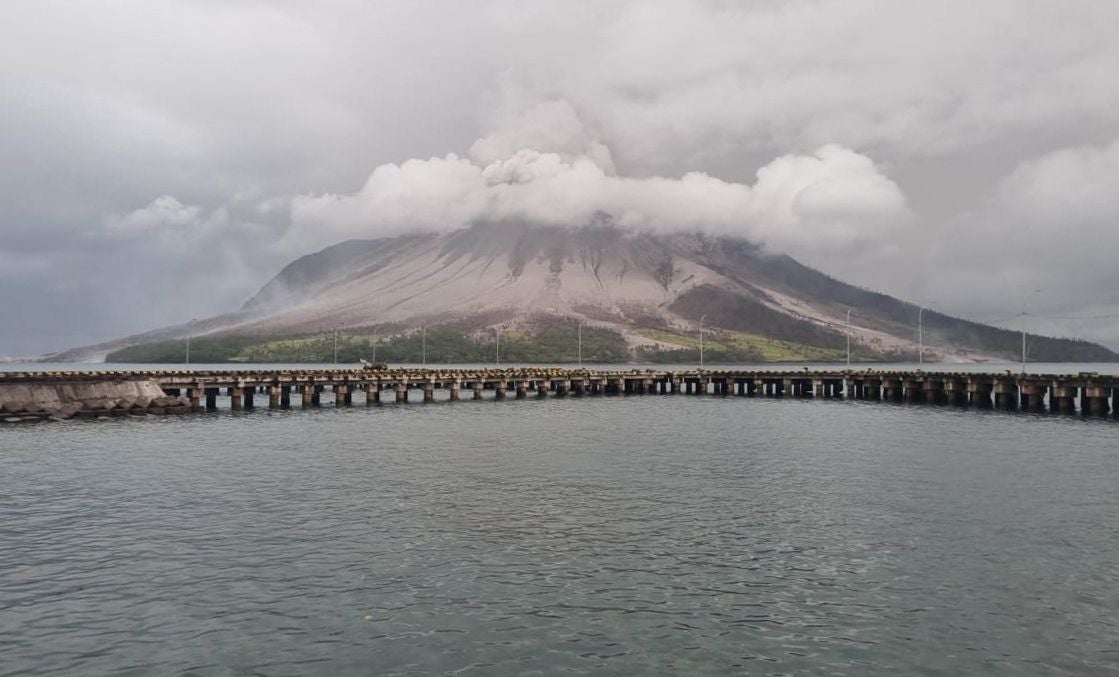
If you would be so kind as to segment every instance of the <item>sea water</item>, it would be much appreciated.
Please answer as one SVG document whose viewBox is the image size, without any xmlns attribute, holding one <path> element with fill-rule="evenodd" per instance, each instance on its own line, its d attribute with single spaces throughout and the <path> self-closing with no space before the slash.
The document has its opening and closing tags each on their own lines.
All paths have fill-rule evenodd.
<svg viewBox="0 0 1119 677">
<path fill-rule="evenodd" d="M 237 412 L 12 426 L 0 430 L 0 675 L 396 675 L 706 674 L 869 675 L 1098 675 L 1119 672 L 1119 420 L 865 402 L 648 395 L 394 404 L 365 408 Z"/>
</svg>

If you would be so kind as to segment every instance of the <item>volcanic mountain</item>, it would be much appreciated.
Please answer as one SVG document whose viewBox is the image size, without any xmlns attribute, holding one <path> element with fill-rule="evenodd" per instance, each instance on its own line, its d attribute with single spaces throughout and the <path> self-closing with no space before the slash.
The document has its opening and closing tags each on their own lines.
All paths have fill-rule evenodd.
<svg viewBox="0 0 1119 677">
<path fill-rule="evenodd" d="M 197 340 L 237 337 L 243 347 L 284 338 L 314 337 L 342 328 L 347 337 L 377 335 L 383 346 L 439 327 L 476 344 L 495 340 L 495 331 L 509 336 L 510 347 L 540 335 L 541 328 L 574 327 L 612 333 L 629 359 L 693 359 L 701 324 L 711 359 L 837 361 L 845 358 L 848 335 L 857 360 L 916 360 L 918 306 L 846 284 L 784 256 L 772 254 L 742 239 L 698 234 L 657 234 L 627 231 L 606 223 L 577 228 L 541 227 L 491 222 L 446 233 L 343 242 L 292 262 L 236 312 L 103 345 L 101 350 L 173 341 L 191 333 Z M 925 360 L 956 361 L 1015 359 L 1021 346 L 1021 334 L 927 311 L 923 312 Z M 1030 359 L 1041 361 L 1109 361 L 1119 357 L 1105 347 L 1082 341 L 1030 336 Z M 571 354 L 530 353 L 549 362 L 571 359 Z M 251 349 L 243 359 L 261 359 Z"/>
</svg>

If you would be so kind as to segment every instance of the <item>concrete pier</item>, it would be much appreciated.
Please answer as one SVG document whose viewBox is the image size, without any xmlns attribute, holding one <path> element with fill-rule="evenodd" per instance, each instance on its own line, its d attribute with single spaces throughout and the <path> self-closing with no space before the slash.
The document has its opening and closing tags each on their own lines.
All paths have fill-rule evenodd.
<svg viewBox="0 0 1119 677">
<path fill-rule="evenodd" d="M 392 390 L 398 403 L 407 403 L 410 389 L 421 389 L 424 403 L 435 401 L 437 390 L 448 390 L 450 402 L 460 401 L 463 388 L 470 388 L 474 399 L 484 399 L 485 390 L 493 390 L 495 400 L 507 399 L 511 388 L 520 400 L 535 392 L 536 398 L 575 396 L 686 394 L 694 396 L 777 397 L 793 399 L 847 399 L 867 403 L 880 400 L 926 406 L 947 405 L 1015 411 L 1073 413 L 1100 418 L 1115 418 L 1119 376 L 1090 373 L 1060 375 L 1036 374 L 853 370 L 682 370 L 488 369 L 431 369 L 346 369 L 215 371 L 178 370 L 111 372 L 0 372 L 0 417 L 16 420 L 32 420 L 49 405 L 36 403 L 34 393 L 74 392 L 100 384 L 151 383 L 160 389 L 166 406 L 142 404 L 156 411 L 216 412 L 221 392 L 227 393 L 232 411 L 252 411 L 255 394 L 268 395 L 268 409 L 291 407 L 291 393 L 297 392 L 303 409 L 319 406 L 322 391 L 331 390 L 336 407 L 351 406 L 354 390 L 363 391 L 366 406 L 380 404 L 383 390 Z M 83 406 L 63 407 L 50 400 L 50 412 L 76 416 Z M 112 400 L 104 406 L 117 406 Z"/>
<path fill-rule="evenodd" d="M 192 411 L 197 412 L 202 411 L 202 398 L 204 394 L 204 389 L 197 387 L 192 387 L 186 392 L 188 393 L 189 405 Z"/>
</svg>

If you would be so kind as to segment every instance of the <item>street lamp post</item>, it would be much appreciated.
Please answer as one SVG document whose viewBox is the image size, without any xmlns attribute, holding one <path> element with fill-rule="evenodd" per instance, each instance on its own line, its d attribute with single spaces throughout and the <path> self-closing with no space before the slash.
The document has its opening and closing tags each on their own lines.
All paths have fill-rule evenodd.
<svg viewBox="0 0 1119 677">
<path fill-rule="evenodd" d="M 701 316 L 699 323 L 699 348 L 700 368 L 702 369 L 704 365 L 704 345 L 703 324 L 707 314 Z"/>
<path fill-rule="evenodd" d="M 421 328 L 421 337 L 422 341 L 421 345 L 422 353 L 421 351 L 422 362 L 422 366 L 426 368 L 426 326 Z"/>
<path fill-rule="evenodd" d="M 376 353 L 377 343 L 378 337 L 375 331 L 372 336 L 372 362 L 376 364 Z"/>
<path fill-rule="evenodd" d="M 498 327 L 494 327 L 495 335 L 495 366 L 500 366 L 500 331 Z"/>
<path fill-rule="evenodd" d="M 337 325 L 334 327 L 333 346 L 333 362 L 336 366 L 338 363 L 338 347 L 339 327 L 342 325 Z"/>
<path fill-rule="evenodd" d="M 846 365 L 849 369 L 851 365 L 851 338 L 850 321 L 852 309 L 848 307 L 846 314 Z"/>
<path fill-rule="evenodd" d="M 193 327 L 197 321 L 197 319 L 191 319 L 188 323 L 188 329 L 186 339 L 185 362 L 186 366 L 190 364 L 190 346 L 192 335 L 192 331 Z"/>
<path fill-rule="evenodd" d="M 582 322 L 580 321 L 577 325 L 577 356 L 578 366 L 581 367 L 582 365 L 582 345 L 581 334 Z"/>
<path fill-rule="evenodd" d="M 922 307 L 919 310 L 918 326 L 919 340 L 919 365 L 923 365 L 923 313 L 926 308 Z"/>
<path fill-rule="evenodd" d="M 1026 374 L 1027 352 L 1026 321 L 1027 313 L 1027 303 L 1030 298 L 1028 294 L 1023 300 L 1021 316 L 1021 345 L 1022 373 Z M 1042 291 L 1042 289 L 1035 289 L 1032 293 L 1036 295 Z"/>
</svg>

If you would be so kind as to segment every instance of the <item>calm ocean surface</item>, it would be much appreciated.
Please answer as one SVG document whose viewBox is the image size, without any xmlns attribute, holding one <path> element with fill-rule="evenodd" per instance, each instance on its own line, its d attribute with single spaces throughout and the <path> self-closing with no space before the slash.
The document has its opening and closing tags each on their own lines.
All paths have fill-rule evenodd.
<svg viewBox="0 0 1119 677">
<path fill-rule="evenodd" d="M 0 675 L 76 675 L 709 675 L 1119 675 L 1119 421 L 878 403 L 673 396 L 668 395 L 387 405 L 371 408 L 230 412 L 184 417 L 80 421 L 0 428 Z"/>
</svg>

